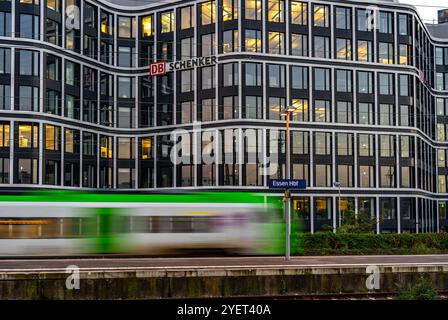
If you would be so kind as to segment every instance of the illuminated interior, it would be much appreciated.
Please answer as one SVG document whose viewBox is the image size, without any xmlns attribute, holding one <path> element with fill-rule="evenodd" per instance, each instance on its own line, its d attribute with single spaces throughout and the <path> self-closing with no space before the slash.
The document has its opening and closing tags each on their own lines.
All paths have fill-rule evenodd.
<svg viewBox="0 0 448 320">
<path fill-rule="evenodd" d="M 256 52 L 260 50 L 261 50 L 262 43 L 261 39 L 257 38 L 250 38 L 246 37 L 245 41 L 245 45 L 246 51 L 251 52 Z"/>
<path fill-rule="evenodd" d="M 246 15 L 246 19 L 261 19 L 262 10 L 261 1 L 262 0 L 246 0 L 245 3 Z"/>
<path fill-rule="evenodd" d="M 1 124 L 0 127 L 0 147 L 9 147 L 9 142 L 10 126 L 7 124 Z"/>
<path fill-rule="evenodd" d="M 37 126 L 25 125 L 20 124 L 22 125 L 19 125 L 19 147 L 22 148 L 26 148 L 37 147 Z M 32 135 L 34 135 L 34 140 L 33 142 Z"/>
<path fill-rule="evenodd" d="M 101 158 L 112 158 L 112 138 L 110 137 L 101 137 L 101 145 L 100 150 Z"/>
<path fill-rule="evenodd" d="M 238 11 L 237 6 L 234 6 L 233 2 L 236 0 L 223 0 L 222 7 L 223 5 L 223 21 L 227 21 L 237 19 L 238 17 Z"/>
<path fill-rule="evenodd" d="M 172 11 L 169 11 L 161 13 L 161 33 L 163 33 L 172 32 L 174 29 L 174 24 L 173 13 Z"/>
<path fill-rule="evenodd" d="M 291 11 L 291 19 L 293 24 L 306 24 L 307 22 L 307 3 L 297 2 L 293 1 L 290 3 Z"/>
<path fill-rule="evenodd" d="M 280 32 L 269 32 L 269 49 L 270 53 L 282 53 L 281 50 L 283 46 L 284 40 L 284 34 Z"/>
<path fill-rule="evenodd" d="M 148 159 L 153 157 L 151 157 L 152 149 L 152 139 L 150 138 L 142 138 L 142 159 Z"/>
<path fill-rule="evenodd" d="M 358 43 L 358 60 L 361 61 L 365 61 L 365 62 L 369 61 L 369 47 L 367 42 L 360 42 L 362 43 Z"/>
<path fill-rule="evenodd" d="M 268 17 L 268 21 L 275 22 L 284 22 L 284 18 L 283 1 L 281 0 L 269 0 L 268 5 L 268 13 L 267 11 Z"/>
<path fill-rule="evenodd" d="M 47 4 L 47 8 L 49 8 L 53 10 L 57 10 L 59 8 L 55 7 L 57 6 L 57 1 L 59 0 L 48 0 L 46 2 Z M 28 3 L 32 3 L 32 0 L 31 1 Z M 22 1 L 21 1 L 22 3 L 24 2 Z M 37 3 L 39 2 L 37 1 L 36 1 Z"/>
<path fill-rule="evenodd" d="M 152 16 L 147 16 L 142 19 L 142 28 L 143 36 L 148 37 L 148 36 L 152 36 L 153 32 Z"/>
<path fill-rule="evenodd" d="M 215 12 L 216 10 L 215 1 L 209 1 L 211 2 L 206 2 L 201 4 L 201 25 L 205 25 L 209 24 L 214 23 L 215 19 Z"/>
<path fill-rule="evenodd" d="M 54 151 L 58 150 L 59 141 L 59 127 L 54 127 L 56 126 L 46 124 L 45 127 L 45 149 Z"/>
<path fill-rule="evenodd" d="M 328 15 L 326 14 L 326 10 L 327 11 L 325 6 L 317 6 L 317 4 L 314 8 L 314 26 L 327 27 L 328 25 Z"/>
<path fill-rule="evenodd" d="M 73 153 L 74 151 L 74 134 L 73 130 L 67 129 L 65 131 L 65 152 L 69 153 Z"/>
</svg>

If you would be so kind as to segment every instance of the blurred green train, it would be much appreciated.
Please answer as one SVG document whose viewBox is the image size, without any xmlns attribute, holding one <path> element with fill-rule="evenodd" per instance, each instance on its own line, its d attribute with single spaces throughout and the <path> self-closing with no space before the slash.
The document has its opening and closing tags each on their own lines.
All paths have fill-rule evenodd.
<svg viewBox="0 0 448 320">
<path fill-rule="evenodd" d="M 175 253 L 208 252 L 224 252 L 234 254 L 257 255 L 284 254 L 284 221 L 281 197 L 269 197 L 258 194 L 239 192 L 195 192 L 183 194 L 136 194 L 96 193 L 77 191 L 36 191 L 28 194 L 10 195 L 0 195 L 0 256 L 26 256 L 30 255 L 49 256 L 61 256 L 99 254 L 118 254 L 155 255 Z"/>
</svg>

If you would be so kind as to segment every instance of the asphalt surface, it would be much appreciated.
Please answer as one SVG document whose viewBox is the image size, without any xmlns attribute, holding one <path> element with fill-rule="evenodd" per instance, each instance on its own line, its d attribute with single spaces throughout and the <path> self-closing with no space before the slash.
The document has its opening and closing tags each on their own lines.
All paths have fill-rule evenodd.
<svg viewBox="0 0 448 320">
<path fill-rule="evenodd" d="M 290 261 L 285 261 L 284 257 L 214 257 L 162 258 L 118 258 L 108 257 L 104 258 L 60 259 L 6 259 L 0 260 L 0 272 L 63 270 L 70 265 L 76 265 L 82 270 L 137 270 L 141 269 L 160 270 L 217 269 L 248 268 L 307 268 L 312 267 L 317 268 L 363 266 L 371 265 L 384 266 L 448 266 L 448 255 L 418 255 L 404 256 L 339 256 L 293 257 Z"/>
</svg>

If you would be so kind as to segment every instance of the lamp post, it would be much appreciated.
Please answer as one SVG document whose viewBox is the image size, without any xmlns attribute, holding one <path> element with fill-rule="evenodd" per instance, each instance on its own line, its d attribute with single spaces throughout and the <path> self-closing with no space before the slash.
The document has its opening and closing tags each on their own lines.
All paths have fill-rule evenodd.
<svg viewBox="0 0 448 320">
<path fill-rule="evenodd" d="M 335 182 L 333 183 L 334 187 L 338 187 L 338 213 L 339 227 L 341 227 L 341 205 L 340 201 L 341 197 L 341 190 L 340 192 L 341 183 L 339 182 Z"/>
<path fill-rule="evenodd" d="M 286 227 L 285 235 L 286 239 L 285 247 L 286 245 L 285 254 L 285 260 L 290 260 L 290 244 L 291 222 L 291 204 L 290 191 L 285 189 L 284 199 L 285 205 L 285 229 Z M 288 106 L 281 112 L 281 116 L 286 117 L 286 173 L 286 179 L 291 179 L 290 164 L 290 132 L 289 128 L 290 114 L 298 109 L 293 106 Z"/>
</svg>

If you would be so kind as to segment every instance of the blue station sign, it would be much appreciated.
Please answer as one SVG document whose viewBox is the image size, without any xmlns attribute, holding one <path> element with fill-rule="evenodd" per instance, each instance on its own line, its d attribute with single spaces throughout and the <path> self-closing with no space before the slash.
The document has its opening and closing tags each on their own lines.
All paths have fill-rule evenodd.
<svg viewBox="0 0 448 320">
<path fill-rule="evenodd" d="M 281 190 L 290 189 L 306 189 L 306 180 L 300 179 L 271 179 L 269 182 L 269 188 L 272 189 L 283 189 Z"/>
</svg>

